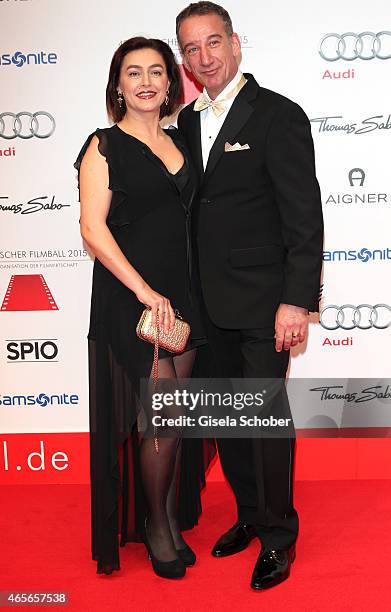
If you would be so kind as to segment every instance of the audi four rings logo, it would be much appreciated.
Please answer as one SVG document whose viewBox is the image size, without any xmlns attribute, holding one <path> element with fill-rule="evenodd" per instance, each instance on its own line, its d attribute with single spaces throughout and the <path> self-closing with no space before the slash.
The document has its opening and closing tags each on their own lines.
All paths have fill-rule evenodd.
<svg viewBox="0 0 391 612">
<path fill-rule="evenodd" d="M 357 306 L 350 304 L 346 304 L 341 306 L 335 305 L 329 305 L 322 309 L 320 316 L 320 322 L 323 328 L 330 330 L 342 329 L 347 330 L 356 329 L 371 329 L 369 328 L 385 329 L 391 326 L 391 306 L 380 303 L 373 306 L 368 304 L 361 304 Z"/>
<path fill-rule="evenodd" d="M 28 139 L 35 137 L 42 139 L 49 138 L 55 130 L 56 125 L 54 117 L 49 113 L 45 111 L 40 111 L 33 113 L 23 111 L 15 114 L 10 112 L 0 113 L 0 137 L 8 140 L 17 138 Z"/>
<path fill-rule="evenodd" d="M 348 32 L 341 35 L 336 33 L 329 33 L 324 36 L 320 43 L 319 54 L 324 60 L 332 62 L 341 59 L 348 61 L 352 61 L 357 59 L 366 60 L 371 60 L 375 58 L 385 60 L 391 58 L 391 31 L 381 31 L 377 33 L 366 31 L 358 34 L 352 32 Z"/>
</svg>

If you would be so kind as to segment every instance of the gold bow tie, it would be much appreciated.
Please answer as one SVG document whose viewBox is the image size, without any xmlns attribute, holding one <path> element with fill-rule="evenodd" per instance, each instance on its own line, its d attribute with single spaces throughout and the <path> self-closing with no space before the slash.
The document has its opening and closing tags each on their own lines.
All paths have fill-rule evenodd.
<svg viewBox="0 0 391 612">
<path fill-rule="evenodd" d="M 225 98 L 217 101 L 211 100 L 202 92 L 195 103 L 193 110 L 196 111 L 201 111 L 207 108 L 212 108 L 214 114 L 217 118 L 224 113 L 226 108 L 225 103 Z"/>
<path fill-rule="evenodd" d="M 216 117 L 218 117 L 224 113 L 226 109 L 226 105 L 225 102 L 237 94 L 245 84 L 247 81 L 243 74 L 240 80 L 236 86 L 226 96 L 220 100 L 211 100 L 205 93 L 201 93 L 197 99 L 192 110 L 197 111 L 201 111 L 207 108 L 211 108 Z"/>
</svg>

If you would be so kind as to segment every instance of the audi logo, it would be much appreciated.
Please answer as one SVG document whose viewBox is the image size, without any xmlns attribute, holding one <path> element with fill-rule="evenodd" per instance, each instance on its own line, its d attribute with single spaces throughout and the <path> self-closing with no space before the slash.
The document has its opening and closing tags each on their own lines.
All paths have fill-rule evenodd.
<svg viewBox="0 0 391 612">
<path fill-rule="evenodd" d="M 14 139 L 18 137 L 22 139 L 29 139 L 35 137 L 42 139 L 49 138 L 55 130 L 56 125 L 55 120 L 51 114 L 45 111 L 40 111 L 33 113 L 23 111 L 15 114 L 10 112 L 0 113 L 0 137 L 9 140 Z"/>
<path fill-rule="evenodd" d="M 373 306 L 368 304 L 361 304 L 357 306 L 350 304 L 346 304 L 341 306 L 335 305 L 329 305 L 322 309 L 320 315 L 320 322 L 323 328 L 330 330 L 335 330 L 339 328 L 346 330 L 350 330 L 355 328 L 362 329 L 371 329 L 369 328 L 385 329 L 391 326 L 391 308 L 389 305 L 380 303 Z"/>
<path fill-rule="evenodd" d="M 383 60 L 391 58 L 391 31 L 383 31 L 376 33 L 366 31 L 359 34 L 352 32 L 348 32 L 341 35 L 336 33 L 329 33 L 324 36 L 320 43 L 319 54 L 324 60 L 332 62 L 341 59 L 348 61 L 352 61 L 356 59 L 369 60 L 376 58 Z"/>
</svg>

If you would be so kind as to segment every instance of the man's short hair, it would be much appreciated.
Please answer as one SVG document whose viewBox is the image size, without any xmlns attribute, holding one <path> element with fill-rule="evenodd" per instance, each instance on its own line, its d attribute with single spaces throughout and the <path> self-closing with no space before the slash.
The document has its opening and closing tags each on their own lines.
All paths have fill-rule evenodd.
<svg viewBox="0 0 391 612">
<path fill-rule="evenodd" d="M 201 16 L 211 14 L 216 14 L 222 19 L 227 35 L 230 36 L 233 34 L 233 28 L 231 18 L 226 9 L 219 5 L 209 1 L 199 1 L 189 5 L 179 13 L 176 19 L 176 33 L 179 45 L 181 46 L 179 35 L 180 26 L 185 19 L 194 16 Z"/>
</svg>

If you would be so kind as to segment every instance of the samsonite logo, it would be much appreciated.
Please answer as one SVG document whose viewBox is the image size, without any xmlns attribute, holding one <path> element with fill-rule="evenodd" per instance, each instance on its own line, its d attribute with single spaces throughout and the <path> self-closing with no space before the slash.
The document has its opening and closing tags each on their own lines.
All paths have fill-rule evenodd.
<svg viewBox="0 0 391 612">
<path fill-rule="evenodd" d="M 16 51 L 13 53 L 7 53 L 0 55 L 0 66 L 14 66 L 18 68 L 22 68 L 26 65 L 40 65 L 57 64 L 58 58 L 57 54 L 53 52 L 37 51 L 29 53 L 23 53 L 20 51 Z"/>
<path fill-rule="evenodd" d="M 40 393 L 36 395 L 4 394 L 0 396 L 0 406 L 13 406 L 22 407 L 39 406 L 44 408 L 49 406 L 78 405 L 79 403 L 79 396 L 76 394 L 66 394 L 68 393 L 52 394 Z"/>
</svg>

